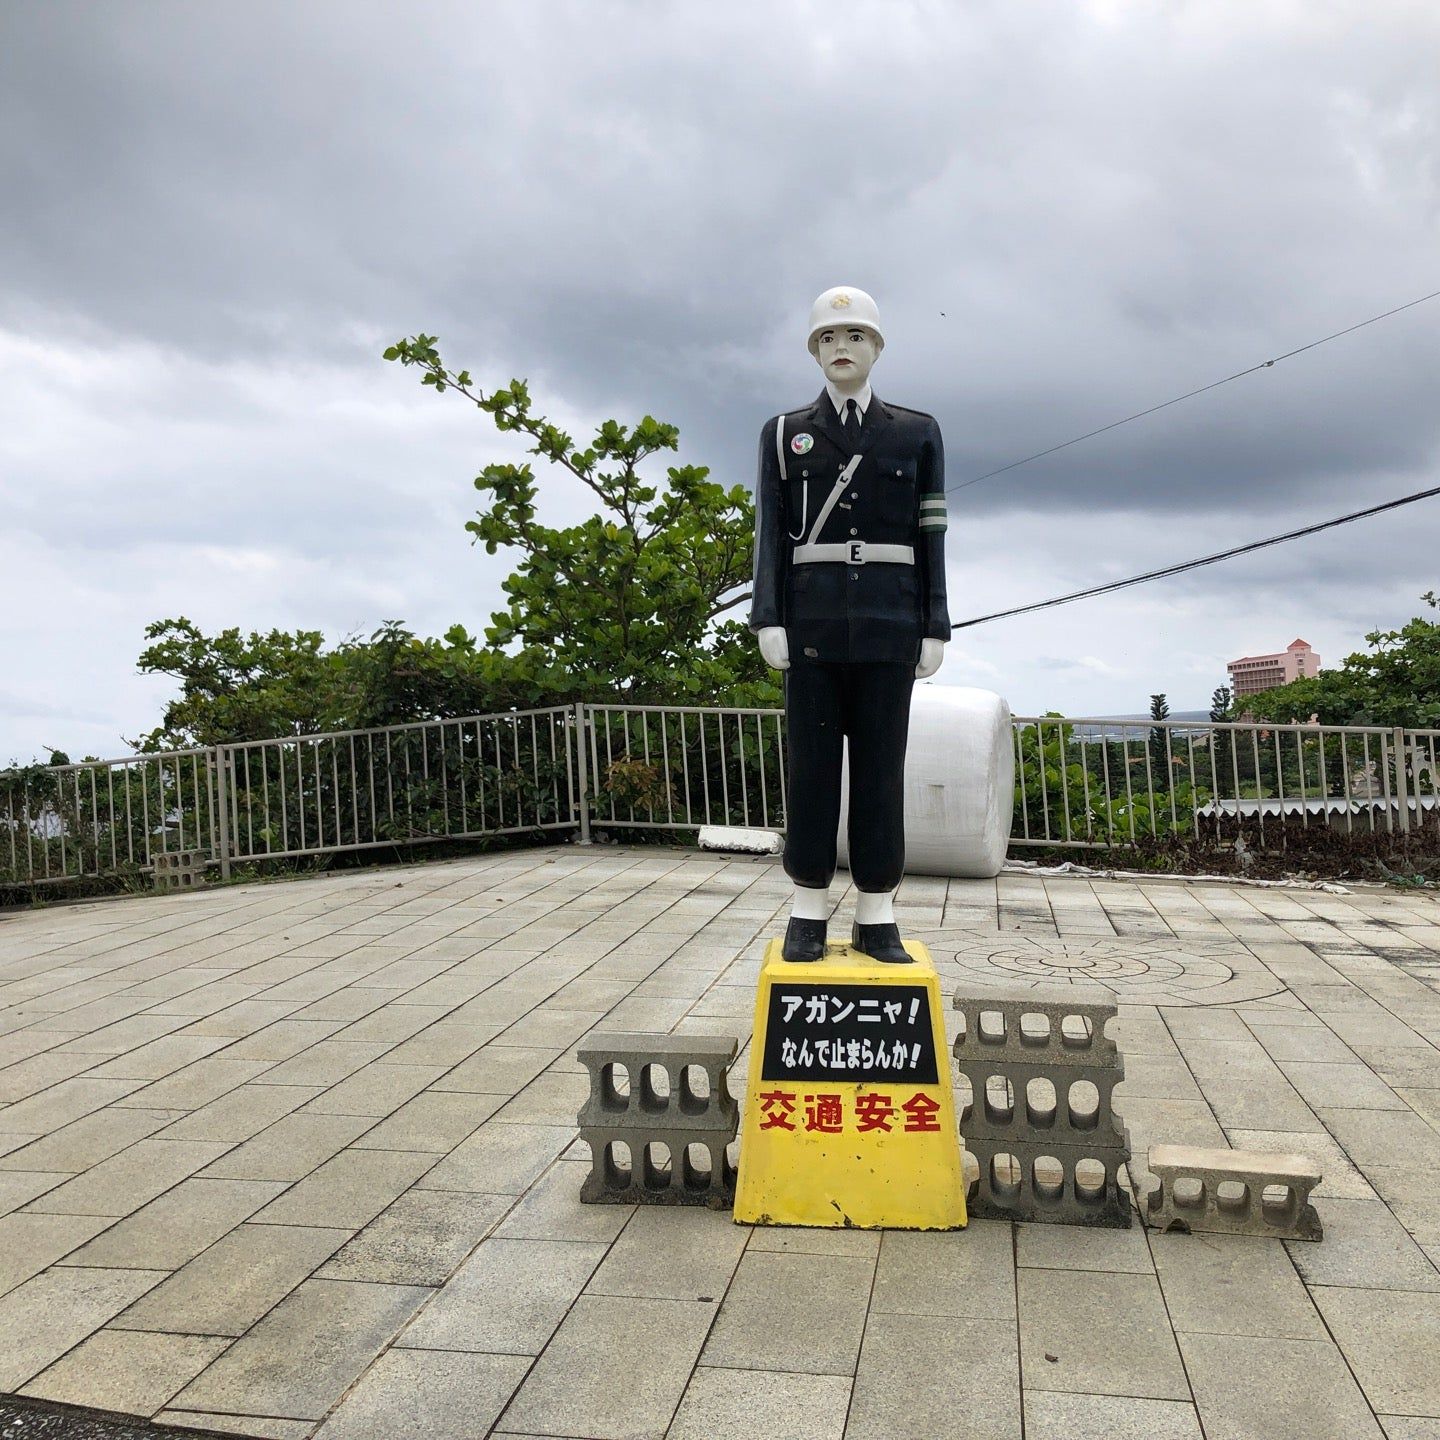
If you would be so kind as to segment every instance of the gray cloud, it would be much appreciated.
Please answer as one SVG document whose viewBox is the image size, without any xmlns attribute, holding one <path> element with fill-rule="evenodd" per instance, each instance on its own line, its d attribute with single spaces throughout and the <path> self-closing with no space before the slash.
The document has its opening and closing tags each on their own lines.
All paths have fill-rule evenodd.
<svg viewBox="0 0 1440 1440">
<path fill-rule="evenodd" d="M 52 597 L 51 638 L 41 649 L 24 624 L 0 622 L 0 644 L 33 675 L 68 666 L 45 693 L 63 707 L 96 617 L 66 600 L 77 574 L 110 597 L 110 675 L 128 669 L 144 619 L 185 610 L 237 623 L 370 627 L 399 606 L 415 624 L 482 623 L 504 569 L 465 546 L 470 475 L 507 448 L 481 419 L 425 395 L 377 354 L 397 334 L 426 328 L 487 384 L 527 374 L 538 399 L 574 427 L 653 412 L 682 426 L 685 458 L 748 481 L 759 424 L 820 388 L 801 335 L 810 296 L 840 280 L 878 295 L 890 340 L 875 379 L 879 393 L 938 414 L 954 484 L 1434 289 L 1440 209 L 1440 15 L 1429 5 L 1226 3 L 1161 9 L 1126 3 L 658 6 L 648 4 L 254 3 L 242 7 L 125 0 L 102 6 L 54 1 L 9 6 L 0 20 L 0 172 L 9 218 L 0 231 L 0 524 L 31 556 L 20 573 Z M 1440 451 L 1440 300 L 1163 413 L 957 493 L 951 502 L 957 614 L 1012 604 L 1266 533 L 1426 483 Z M 1015 652 L 1094 657 L 1117 672 L 1167 664 L 1174 643 L 1156 636 L 1127 660 L 1120 614 L 1162 620 L 1171 604 L 1249 651 L 1285 643 L 1297 609 L 1356 633 L 1369 615 L 1434 585 L 1435 507 L 1208 572 L 1046 623 L 1063 647 L 1024 627 L 965 639 L 979 666 L 1018 676 Z M 1115 678 L 1077 661 L 1044 682 L 1087 701 Z"/>
</svg>

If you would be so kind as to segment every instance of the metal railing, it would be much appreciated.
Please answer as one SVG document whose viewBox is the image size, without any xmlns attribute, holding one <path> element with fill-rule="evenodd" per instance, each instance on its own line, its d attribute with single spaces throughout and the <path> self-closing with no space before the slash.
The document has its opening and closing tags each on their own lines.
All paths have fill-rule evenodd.
<svg viewBox="0 0 1440 1440">
<path fill-rule="evenodd" d="M 0 773 L 0 890 L 152 870 L 156 854 L 189 850 L 206 852 L 227 877 L 233 865 L 505 835 L 601 829 L 690 831 L 710 824 L 784 829 L 786 780 L 783 711 L 773 709 L 581 704 L 291 737 Z M 1012 843 L 1018 846 L 1115 847 L 1173 835 L 1263 844 L 1294 823 L 1353 833 L 1406 833 L 1440 810 L 1440 730 L 1042 717 L 1014 719 L 1016 771 Z"/>
<path fill-rule="evenodd" d="M 767 709 L 594 705 L 584 707 L 588 718 L 589 774 L 593 779 L 593 799 L 589 799 L 590 823 L 625 828 L 694 829 L 706 824 L 782 829 L 785 823 L 784 719 L 782 710 Z"/>
<path fill-rule="evenodd" d="M 1016 792 L 1011 844 L 1025 846 L 1115 847 L 1170 836 L 1229 840 L 1251 834 L 1260 845 L 1292 823 L 1354 833 L 1407 833 L 1440 806 L 1440 731 L 1367 726 L 1089 719 L 1048 716 L 1015 718 Z"/>
<path fill-rule="evenodd" d="M 577 780 L 577 726 L 584 721 L 572 705 L 359 730 L 286 737 L 76 764 L 0 772 L 0 887 L 42 886 L 119 874 L 151 872 L 157 854 L 191 850 L 206 851 L 227 878 L 234 863 L 287 859 L 441 841 L 577 828 L 582 808 Z"/>
<path fill-rule="evenodd" d="M 218 772 L 224 788 L 229 862 L 264 860 L 576 827 L 577 805 L 574 758 L 576 714 L 565 706 L 217 746 Z"/>
<path fill-rule="evenodd" d="M 214 749 L 194 749 L 122 758 L 0 772 L 0 883 L 57 884 L 87 877 L 151 869 L 156 853 L 186 850 L 215 850 L 220 836 L 213 783 Z"/>
</svg>

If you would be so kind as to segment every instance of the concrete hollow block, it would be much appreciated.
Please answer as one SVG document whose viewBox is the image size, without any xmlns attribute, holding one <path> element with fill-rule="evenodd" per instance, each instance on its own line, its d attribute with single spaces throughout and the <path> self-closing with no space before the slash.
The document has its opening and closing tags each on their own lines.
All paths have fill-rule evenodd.
<svg viewBox="0 0 1440 1440">
<path fill-rule="evenodd" d="M 616 1033 L 592 1035 L 576 1054 L 590 1075 L 591 1092 L 579 1116 L 580 1126 L 643 1123 L 682 1123 L 690 1128 L 714 1128 L 734 1132 L 738 1123 L 737 1107 L 728 1087 L 728 1071 L 738 1051 L 738 1038 L 732 1035 L 713 1036 Z"/>
<path fill-rule="evenodd" d="M 591 1172 L 581 1187 L 581 1203 L 695 1204 L 727 1209 L 733 1202 L 737 1172 L 730 1140 L 716 1131 L 668 1132 L 664 1134 L 642 1129 L 587 1129 L 581 1133 L 591 1150 Z"/>
<path fill-rule="evenodd" d="M 1129 1159 L 1128 1136 L 1124 1147 L 1078 1146 L 1014 1138 L 966 1138 L 966 1145 L 978 1167 L 978 1176 L 969 1182 L 967 1208 L 971 1216 L 1126 1229 L 1132 1224 L 1131 1204 L 1118 1172 Z"/>
<path fill-rule="evenodd" d="M 189 890 L 206 888 L 209 856 L 206 852 L 195 850 L 157 852 L 152 858 L 152 882 L 155 889 L 161 891 Z"/>
<path fill-rule="evenodd" d="M 1145 1223 L 1153 1228 L 1186 1232 L 1197 1231 L 1317 1241 L 1323 1238 L 1323 1225 L 1308 1196 L 1323 1177 L 1316 1161 L 1300 1154 L 1272 1153 L 1174 1145 L 1156 1145 L 1149 1150 L 1148 1165 L 1158 1182 L 1146 1197 Z"/>
<path fill-rule="evenodd" d="M 732 1035 L 682 1035 L 614 1033 L 591 1035 L 576 1053 L 590 1075 L 590 1092 L 578 1115 L 581 1136 L 591 1150 L 591 1170 L 581 1190 L 582 1203 L 704 1204 L 724 1209 L 733 1203 L 736 1175 L 733 1147 L 738 1125 L 738 1109 L 728 1086 L 728 1070 L 738 1052 L 738 1038 Z"/>
<path fill-rule="evenodd" d="M 954 1004 L 957 1016 L 953 1049 L 957 1063 L 975 1059 L 1072 1067 L 1110 1068 L 1124 1064 L 1115 1041 L 1106 1032 L 1106 1027 L 1115 1019 L 1118 1007 L 1108 993 L 1090 986 L 1063 990 L 1022 990 L 956 994 Z"/>
<path fill-rule="evenodd" d="M 1120 1184 L 1120 1170 L 1131 1156 L 1129 1134 L 1113 1106 L 1113 1091 L 1124 1076 L 1123 1057 L 1105 1029 L 1118 1011 L 1110 995 L 1091 986 L 1060 991 L 1019 989 L 956 995 L 955 1008 L 961 1013 L 953 1049 L 956 1068 L 969 1083 L 971 1095 L 958 1120 L 961 1133 L 980 1170 L 970 1186 L 969 1212 L 981 1216 L 1127 1228 L 1131 1222 L 1130 1198 Z"/>
<path fill-rule="evenodd" d="M 1003 1138 L 1016 1132 L 1038 1141 L 1050 1137 L 1063 1144 L 1113 1146 L 1125 1144 L 1125 1129 L 1113 1109 L 1113 1090 L 1124 1078 L 1120 1064 L 1110 1070 L 990 1061 L 969 1056 L 957 1065 L 971 1086 L 971 1100 L 963 1107 L 959 1121 L 961 1133 L 968 1138 Z"/>
</svg>

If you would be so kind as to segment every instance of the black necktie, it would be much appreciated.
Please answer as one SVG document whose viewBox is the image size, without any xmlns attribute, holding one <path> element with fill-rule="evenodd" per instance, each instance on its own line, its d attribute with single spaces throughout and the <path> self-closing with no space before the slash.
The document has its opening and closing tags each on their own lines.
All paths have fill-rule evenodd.
<svg viewBox="0 0 1440 1440">
<path fill-rule="evenodd" d="M 858 428 L 859 424 L 857 409 L 857 401 L 853 398 L 848 398 L 845 404 L 842 420 L 842 426 L 847 433 L 853 433 Z"/>
</svg>

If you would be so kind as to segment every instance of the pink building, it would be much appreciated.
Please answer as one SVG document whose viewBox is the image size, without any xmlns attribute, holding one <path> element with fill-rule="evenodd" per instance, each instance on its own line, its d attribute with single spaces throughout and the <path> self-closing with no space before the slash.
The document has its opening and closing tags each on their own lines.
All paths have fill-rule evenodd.
<svg viewBox="0 0 1440 1440">
<path fill-rule="evenodd" d="M 1316 676 L 1320 668 L 1320 658 L 1303 639 L 1296 638 L 1282 653 L 1243 657 L 1227 664 L 1233 696 L 1237 700 L 1299 679 Z"/>
</svg>

